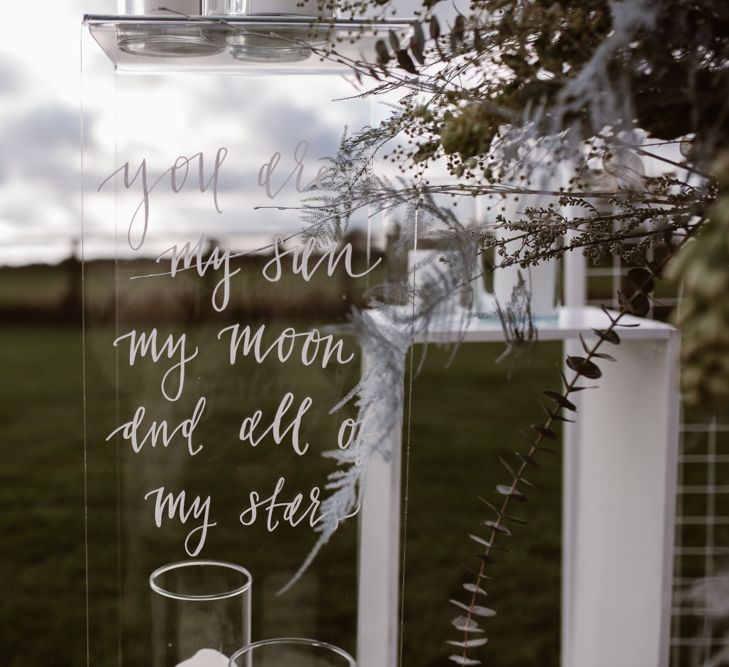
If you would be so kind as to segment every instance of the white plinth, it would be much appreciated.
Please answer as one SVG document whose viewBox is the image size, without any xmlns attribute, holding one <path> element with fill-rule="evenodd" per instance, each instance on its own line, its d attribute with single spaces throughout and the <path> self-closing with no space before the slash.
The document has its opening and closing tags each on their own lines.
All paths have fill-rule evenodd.
<svg viewBox="0 0 729 667">
<path fill-rule="evenodd" d="M 565 430 L 563 550 L 562 667 L 668 667 L 670 610 L 679 418 L 678 363 L 678 331 L 666 324 L 630 317 L 622 322 L 639 326 L 619 330 L 623 343 L 609 350 L 619 363 L 601 365 L 604 374 L 596 391 L 580 393 L 579 421 Z M 392 434 L 391 461 L 373 460 L 368 469 L 360 527 L 358 667 L 397 667 L 399 634 L 401 477 L 401 428 Z M 563 340 L 571 354 L 578 333 L 589 334 L 593 328 L 604 328 L 610 323 L 599 308 L 562 308 L 555 318 L 538 322 L 540 340 Z M 503 342 L 502 328 L 497 320 L 473 320 L 464 332 L 459 332 L 456 322 L 444 319 L 431 326 L 428 341 Z"/>
</svg>

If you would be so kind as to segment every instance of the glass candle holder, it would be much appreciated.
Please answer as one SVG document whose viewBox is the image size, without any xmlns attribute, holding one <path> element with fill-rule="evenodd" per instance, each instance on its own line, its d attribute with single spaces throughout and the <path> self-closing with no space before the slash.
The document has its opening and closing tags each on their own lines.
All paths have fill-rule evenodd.
<svg viewBox="0 0 729 667">
<path fill-rule="evenodd" d="M 232 652 L 250 642 L 251 599 L 252 577 L 246 569 L 238 565 L 216 561 L 196 560 L 169 564 L 154 571 L 149 580 L 152 591 L 153 635 L 153 667 L 225 667 Z"/>
<path fill-rule="evenodd" d="M 338 0 L 203 0 L 203 14 L 210 15 L 259 16 L 264 15 L 273 16 L 280 15 L 289 16 L 318 17 L 325 18 L 334 16 Z"/>
<path fill-rule="evenodd" d="M 164 15 L 171 16 L 170 12 L 159 8 L 164 7 L 168 10 L 188 15 L 199 15 L 201 12 L 201 0 L 118 0 L 118 11 L 120 15 L 132 15 L 147 16 Z"/>
<path fill-rule="evenodd" d="M 239 650 L 230 658 L 229 667 L 357 667 L 354 659 L 343 650 L 330 644 L 309 639 L 293 638 L 283 638 L 259 641 Z"/>
<path fill-rule="evenodd" d="M 312 54 L 312 48 L 325 46 L 329 28 L 323 25 L 319 26 L 304 24 L 302 25 L 286 25 L 271 27 L 240 27 L 225 39 L 231 53 L 237 59 L 249 62 L 268 63 L 292 63 L 307 60 Z"/>
<path fill-rule="evenodd" d="M 306 60 L 311 54 L 313 46 L 325 45 L 327 32 L 326 21 L 335 17 L 338 0 L 203 0 L 202 10 L 205 15 L 262 18 L 268 17 L 281 24 L 237 26 L 233 34 L 227 37 L 226 41 L 233 56 L 238 59 L 250 62 L 271 63 L 291 63 Z M 286 23 L 286 18 L 300 21 Z M 301 19 L 312 19 L 302 24 Z"/>
<path fill-rule="evenodd" d="M 223 51 L 226 45 L 217 38 L 216 32 L 193 25 L 181 25 L 179 23 L 166 25 L 156 23 L 146 24 L 131 24 L 119 29 L 117 40 L 119 48 L 126 53 L 151 57 L 197 57 L 217 54 Z M 193 17 L 202 15 L 202 0 L 118 0 L 118 13 L 122 16 L 138 16 L 168 18 Z"/>
</svg>

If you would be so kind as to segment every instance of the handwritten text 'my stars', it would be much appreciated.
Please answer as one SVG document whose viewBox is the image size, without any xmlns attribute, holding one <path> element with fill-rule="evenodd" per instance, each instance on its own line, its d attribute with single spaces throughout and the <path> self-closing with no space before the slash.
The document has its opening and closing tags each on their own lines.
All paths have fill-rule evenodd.
<svg viewBox="0 0 729 667">
<path fill-rule="evenodd" d="M 284 477 L 279 477 L 272 492 L 268 495 L 255 491 L 250 491 L 248 498 L 248 506 L 239 514 L 239 523 L 246 527 L 253 527 L 259 520 L 263 520 L 267 531 L 273 534 L 282 524 L 295 528 L 303 524 L 315 528 L 326 516 L 328 512 L 322 512 L 321 489 L 314 485 L 308 493 L 298 492 L 288 499 L 283 497 L 283 492 L 286 481 Z M 219 524 L 211 519 L 211 496 L 193 496 L 184 490 L 174 493 L 162 486 L 145 493 L 144 501 L 152 500 L 154 505 L 154 522 L 157 528 L 161 528 L 168 522 L 180 523 L 184 526 L 192 525 L 187 534 L 184 545 L 186 553 L 191 557 L 197 557 L 203 550 L 210 530 Z"/>
</svg>

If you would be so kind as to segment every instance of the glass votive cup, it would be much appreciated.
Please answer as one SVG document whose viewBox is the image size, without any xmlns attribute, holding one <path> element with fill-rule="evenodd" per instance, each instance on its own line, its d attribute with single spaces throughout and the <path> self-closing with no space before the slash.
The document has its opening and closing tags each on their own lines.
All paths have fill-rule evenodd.
<svg viewBox="0 0 729 667">
<path fill-rule="evenodd" d="M 223 51 L 226 45 L 218 36 L 219 31 L 203 28 L 196 24 L 184 25 L 179 21 L 164 24 L 153 22 L 123 24 L 118 29 L 117 44 L 120 50 L 131 55 L 159 58 L 180 57 L 200 57 L 214 55 Z M 186 17 L 199 17 L 202 13 L 201 0 L 118 0 L 118 12 L 120 16 L 140 16 L 158 19 L 178 19 Z"/>
<path fill-rule="evenodd" d="M 338 0 L 203 0 L 202 5 L 203 15 L 249 16 L 296 16 L 316 18 L 332 18 L 335 14 Z"/>
<path fill-rule="evenodd" d="M 282 638 L 259 641 L 239 650 L 230 658 L 229 667 L 357 667 L 354 659 L 343 650 L 333 645 L 315 640 L 299 638 Z"/>
<path fill-rule="evenodd" d="M 118 14 L 123 15 L 154 16 L 168 16 L 172 15 L 169 10 L 183 14 L 190 15 L 201 15 L 201 0 L 118 0 L 117 4 Z"/>
<path fill-rule="evenodd" d="M 226 667 L 230 655 L 240 647 L 250 643 L 252 577 L 246 569 L 236 564 L 207 560 L 191 560 L 166 565 L 154 571 L 149 580 L 152 593 L 153 667 Z"/>
<path fill-rule="evenodd" d="M 230 25 L 233 34 L 227 36 L 226 42 L 234 59 L 257 63 L 293 63 L 307 60 L 312 53 L 312 46 L 325 46 L 328 29 L 324 26 L 336 17 L 338 0 L 202 0 L 203 15 L 223 17 L 246 17 L 265 22 L 259 23 Z"/>
</svg>

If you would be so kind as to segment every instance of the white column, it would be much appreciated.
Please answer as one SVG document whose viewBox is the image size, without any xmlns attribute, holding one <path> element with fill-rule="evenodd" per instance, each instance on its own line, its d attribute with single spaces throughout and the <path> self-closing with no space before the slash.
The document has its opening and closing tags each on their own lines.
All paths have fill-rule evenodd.
<svg viewBox="0 0 729 667">
<path fill-rule="evenodd" d="M 494 275 L 494 293 L 498 302 L 503 306 L 509 302 L 520 271 L 525 281 L 527 289 L 531 292 L 531 311 L 535 318 L 555 316 L 556 310 L 556 292 L 557 260 L 551 259 L 527 268 L 521 268 L 517 265 L 496 268 Z M 505 208 L 503 215 L 508 222 L 526 221 L 526 208 L 545 207 L 552 201 L 552 197 L 539 194 L 509 195 L 502 204 Z M 550 172 L 543 170 L 542 174 L 536 173 L 531 175 L 533 187 L 543 189 L 558 188 L 560 184 L 561 170 Z M 505 230 L 498 226 L 495 235 L 498 240 L 506 240 L 519 236 L 519 232 Z M 508 254 L 516 253 L 523 244 L 520 240 L 507 242 L 505 249 Z"/>
<path fill-rule="evenodd" d="M 577 423 L 563 423 L 563 455 L 562 459 L 563 473 L 562 508 L 562 572 L 561 609 L 561 667 L 569 667 L 573 665 L 571 652 L 573 645 L 572 633 L 574 621 L 573 617 L 575 580 L 577 509 L 579 505 L 578 489 L 581 424 L 583 410 L 581 393 L 571 395 L 570 399 L 577 407 Z M 564 356 L 583 354 L 582 347 L 578 340 L 564 340 Z"/>
<path fill-rule="evenodd" d="M 580 453 L 575 476 L 564 480 L 567 488 L 574 484 L 577 502 L 573 550 L 570 622 L 564 667 L 668 667 L 669 654 L 670 616 L 679 415 L 679 398 L 677 373 L 678 337 L 676 333 L 666 341 L 626 341 L 610 350 L 619 362 L 600 364 L 604 374 L 598 389 L 582 392 L 578 425 Z"/>
<path fill-rule="evenodd" d="M 360 519 L 358 583 L 359 587 L 358 608 L 357 667 L 394 667 L 398 664 L 399 624 L 400 520 L 401 510 L 401 440 L 402 428 L 393 428 L 390 437 L 390 457 L 388 461 L 377 455 L 373 456 L 368 463 Z M 368 361 L 366 357 L 363 364 L 367 367 Z"/>
<path fill-rule="evenodd" d="M 563 283 L 564 303 L 565 306 L 585 306 L 587 302 L 587 261 L 581 249 L 577 249 L 564 253 L 563 260 L 564 279 Z M 575 215 L 575 210 L 571 207 L 566 207 L 564 212 L 567 216 L 571 217 Z M 565 242 L 569 243 L 576 235 L 574 231 L 571 231 L 566 234 Z"/>
<path fill-rule="evenodd" d="M 573 665 L 571 653 L 573 642 L 571 633 L 573 626 L 573 607 L 575 547 L 575 533 L 579 500 L 577 494 L 577 481 L 579 473 L 580 429 L 578 424 L 565 423 L 563 430 L 563 481 L 562 536 L 563 557 L 562 562 L 562 621 L 561 628 L 562 666 Z M 563 285 L 564 305 L 568 307 L 585 307 L 587 300 L 587 283 L 586 260 L 580 249 L 563 254 Z M 579 341 L 566 339 L 564 347 L 565 355 L 580 355 L 582 351 Z M 581 419 L 581 394 L 575 394 L 570 399 L 578 406 L 578 419 Z M 580 213 L 572 207 L 564 207 L 562 212 L 570 218 Z M 566 238 L 566 244 L 575 236 L 575 232 L 569 231 Z"/>
</svg>

